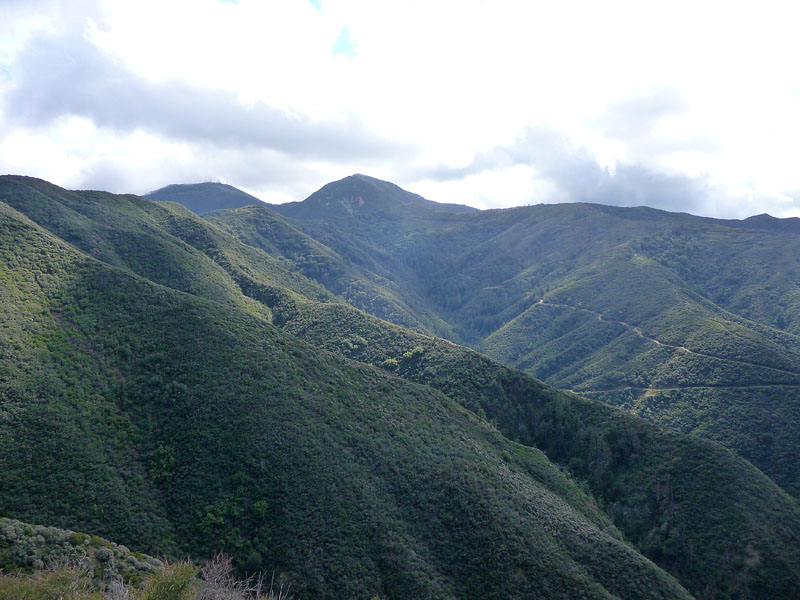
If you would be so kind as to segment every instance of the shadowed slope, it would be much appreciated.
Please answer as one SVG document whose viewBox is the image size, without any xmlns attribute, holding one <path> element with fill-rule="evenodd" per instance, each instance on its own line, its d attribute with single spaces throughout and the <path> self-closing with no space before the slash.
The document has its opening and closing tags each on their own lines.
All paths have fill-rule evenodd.
<svg viewBox="0 0 800 600">
<path fill-rule="evenodd" d="M 4 388 L 0 427 L 0 511 L 18 518 L 92 530 L 147 550 L 207 555 L 218 547 L 291 576 L 298 597 L 501 598 L 512 596 L 612 598 L 689 598 L 677 583 L 623 542 L 604 514 L 538 451 L 512 443 L 441 393 L 313 348 L 239 307 L 176 291 L 87 257 L 4 204 L 0 204 L 0 259 L 2 278 L 0 369 Z"/>
<path fill-rule="evenodd" d="M 423 209 L 331 211 L 338 198 L 345 202 L 370 189 L 363 180 L 350 178 L 330 184 L 302 203 L 276 209 L 291 217 L 293 223 L 344 261 L 356 265 L 362 280 L 381 281 L 380 290 L 392 289 L 398 303 L 411 309 L 428 331 L 468 345 L 554 385 L 619 406 L 665 426 L 721 442 L 753 462 L 796 497 L 800 492 L 800 423 L 795 415 L 800 396 L 800 286 L 800 238 L 795 221 L 761 216 L 738 221 L 708 219 L 650 209 L 577 204 L 526 207 L 470 213 L 452 213 Z M 253 228 L 222 213 L 214 221 L 246 239 Z M 368 296 L 352 304 L 375 314 L 407 325 L 390 312 L 375 310 Z"/>
<path fill-rule="evenodd" d="M 275 260 L 240 264 L 242 291 L 255 292 L 269 305 L 269 315 L 284 331 L 308 341 L 314 349 L 326 348 L 363 362 L 376 364 L 414 382 L 438 389 L 462 405 L 492 418 L 506 435 L 543 450 L 586 482 L 618 525 L 639 549 L 673 572 L 698 595 L 770 597 L 797 594 L 799 518 L 796 504 L 749 464 L 717 446 L 666 432 L 603 405 L 556 392 L 520 373 L 507 369 L 466 349 L 392 326 L 339 303 L 318 303 L 298 291 L 264 294 L 245 284 L 250 280 L 275 278 L 267 270 Z M 174 233 L 197 245 L 227 269 L 232 269 L 222 231 L 181 210 L 182 226 L 174 228 Z M 317 380 L 316 370 L 296 371 L 305 363 L 302 351 L 289 362 L 274 361 L 280 377 L 295 377 L 310 395 L 302 401 L 293 396 L 284 401 L 313 411 L 326 396 L 325 385 L 308 390 L 301 382 Z M 253 381 L 251 362 L 242 365 L 234 353 L 221 362 L 234 366 L 230 374 L 210 373 L 212 397 L 229 398 L 237 391 L 220 389 L 231 381 Z M 206 357 L 208 343 L 238 337 L 238 329 L 213 311 L 225 334 L 195 325 L 201 344 L 192 340 L 189 356 Z M 199 517 L 222 540 L 227 529 L 212 529 L 220 516 L 225 519 L 244 509 L 235 499 L 234 508 L 213 505 Z M 398 430 L 386 430 L 390 438 L 416 449 L 416 426 L 405 422 Z M 339 439 L 350 426 L 345 412 L 323 427 L 312 425 L 310 430 L 324 432 L 339 420 L 346 429 L 324 434 L 329 443 Z M 398 451 L 390 444 L 387 450 L 366 446 L 357 456 L 381 456 Z M 460 492 L 472 494 L 459 487 L 430 506 L 449 506 Z M 146 372 L 162 372 L 165 356 L 141 367 Z M 410 459 L 390 471 L 397 474 L 420 468 Z M 327 446 L 317 448 L 319 470 L 333 451 Z M 439 470 L 426 481 L 449 481 L 456 475 Z M 164 382 L 156 381 L 144 397 L 157 397 Z M 204 414 L 191 401 L 180 415 Z M 200 357 L 190 369 L 199 378 L 204 370 Z M 413 507 L 427 506 L 431 497 L 415 499 Z M 583 503 L 585 515 L 598 519 L 590 504 Z M 315 359 L 332 366 L 331 359 L 318 352 Z M 449 429 L 435 434 L 460 437 L 458 431 Z M 170 469 L 169 452 L 157 462 Z M 294 423 L 290 413 L 276 412 L 287 423 Z M 158 439 L 169 440 L 182 433 L 170 431 Z M 167 347 L 183 347 L 178 339 L 168 339 Z M 254 405 L 235 405 L 249 415 Z M 416 393 L 403 390 L 397 398 L 403 406 L 405 395 Z M 297 435 L 310 425 L 304 416 Z M 430 452 L 437 455 L 443 447 L 435 444 Z M 180 389 L 168 392 L 182 398 Z M 232 429 L 244 431 L 241 421 Z M 405 516 L 408 506 L 395 514 Z M 282 389 L 272 383 L 265 389 Z M 254 259 L 261 251 L 251 248 Z M 235 472 L 235 464 L 223 468 Z M 443 536 L 448 526 L 437 530 Z M 209 235 L 218 241 L 208 244 Z M 379 381 L 400 381 L 390 377 Z"/>
</svg>

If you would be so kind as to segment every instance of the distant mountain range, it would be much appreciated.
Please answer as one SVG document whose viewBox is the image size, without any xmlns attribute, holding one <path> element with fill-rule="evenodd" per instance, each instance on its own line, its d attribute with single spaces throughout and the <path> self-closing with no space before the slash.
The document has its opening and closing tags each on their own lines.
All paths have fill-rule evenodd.
<svg viewBox="0 0 800 600">
<path fill-rule="evenodd" d="M 145 194 L 147 198 L 157 201 L 170 201 L 182 204 L 197 214 L 202 215 L 216 210 L 239 207 L 256 204 L 261 204 L 260 200 L 255 197 L 229 185 L 213 182 L 194 184 L 173 184 Z"/>
<path fill-rule="evenodd" d="M 175 196 L 200 211 L 215 206 L 203 219 L 175 203 L 96 192 L 70 192 L 35 178 L 0 177 L 0 517 L 97 533 L 153 555 L 206 557 L 221 548 L 241 565 L 283 573 L 298 598 L 788 598 L 800 596 L 800 506 L 795 498 L 797 434 L 792 408 L 799 322 L 794 296 L 793 231 L 782 222 L 722 222 L 643 209 L 569 205 L 486 211 L 435 204 L 388 183 L 357 175 L 328 185 L 301 204 L 235 206 L 243 197 L 201 184 L 202 204 L 184 190 Z M 579 392 L 588 399 L 540 383 L 530 373 Z"/>
</svg>

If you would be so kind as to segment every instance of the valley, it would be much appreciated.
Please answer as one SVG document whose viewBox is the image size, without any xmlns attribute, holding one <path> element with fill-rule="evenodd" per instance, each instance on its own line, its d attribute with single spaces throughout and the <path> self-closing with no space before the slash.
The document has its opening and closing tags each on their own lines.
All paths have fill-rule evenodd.
<svg viewBox="0 0 800 600">
<path fill-rule="evenodd" d="M 770 327 L 765 311 L 741 317 L 677 285 L 673 277 L 648 281 L 667 297 L 691 298 L 686 323 L 675 319 L 674 304 L 659 298 L 629 311 L 613 302 L 613 285 L 600 286 L 593 257 L 531 265 L 530 255 L 472 250 L 519 226 L 518 219 L 420 200 L 370 178 L 359 202 L 346 195 L 339 214 L 312 219 L 318 206 L 239 206 L 198 216 L 176 203 L 101 192 L 74 192 L 29 177 L 0 177 L 0 324 L 0 514 L 29 523 L 91 532 L 152 555 L 206 559 L 222 549 L 240 569 L 273 569 L 287 579 L 298 598 L 389 597 L 789 598 L 800 593 L 800 505 L 791 494 L 797 423 L 787 418 L 795 382 L 793 312 L 784 311 L 785 329 Z M 725 428 L 713 409 L 725 403 L 714 384 L 748 395 L 759 389 L 758 403 L 725 405 Z M 553 381 L 580 382 L 567 393 L 533 378 L 549 362 Z M 459 323 L 455 317 L 489 296 L 487 310 Z M 485 285 L 466 285 L 480 261 L 487 264 Z M 764 408 L 758 431 L 740 416 L 748 409 Z M 348 232 L 360 209 L 372 211 L 357 234 Z M 645 382 L 626 404 L 622 383 Z M 750 463 L 755 458 L 773 457 L 773 473 Z M 636 304 L 635 286 L 627 285 L 621 298 Z M 611 348 L 634 340 L 623 360 Z M 622 281 L 619 260 L 604 275 Z M 360 176 L 347 182 L 349 195 L 365 183 Z M 583 297 L 586 279 L 595 282 L 595 295 Z M 320 210 L 333 205 L 327 189 Z"/>
<path fill-rule="evenodd" d="M 795 412 L 800 398 L 800 339 L 797 327 L 800 310 L 800 242 L 797 219 L 781 220 L 763 216 L 737 221 L 710 219 L 643 208 L 623 208 L 583 204 L 547 205 L 478 212 L 455 205 L 442 210 L 389 183 L 358 175 L 330 184 L 302 202 L 271 206 L 258 205 L 207 214 L 208 219 L 251 245 L 282 256 L 349 303 L 388 321 L 464 344 L 553 385 L 621 407 L 664 426 L 724 443 L 758 466 L 792 494 L 800 495 L 800 424 Z"/>
</svg>

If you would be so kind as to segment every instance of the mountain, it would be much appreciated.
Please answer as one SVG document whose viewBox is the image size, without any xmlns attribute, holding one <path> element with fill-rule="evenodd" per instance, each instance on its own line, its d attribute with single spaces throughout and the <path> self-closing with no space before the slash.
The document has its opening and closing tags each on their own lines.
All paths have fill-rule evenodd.
<svg viewBox="0 0 800 600">
<path fill-rule="evenodd" d="M 478 213 L 478 209 L 463 205 L 438 203 L 406 191 L 395 184 L 360 174 L 356 174 L 338 181 L 328 184 L 301 202 L 293 202 L 272 206 L 275 210 L 288 217 L 300 219 L 318 219 L 337 220 L 355 215 L 368 217 L 378 214 L 397 217 L 402 219 L 417 213 L 431 211 L 447 213 Z"/>
<path fill-rule="evenodd" d="M 523 370 L 550 384 L 618 406 L 667 428 L 723 443 L 758 466 L 795 497 L 800 497 L 800 423 L 795 409 L 800 399 L 800 238 L 796 219 L 776 219 L 763 215 L 739 221 L 710 219 L 646 208 L 624 208 L 584 204 L 544 205 L 454 214 L 419 206 L 404 216 L 384 211 L 331 213 L 314 195 L 296 206 L 251 207 L 248 221 L 227 210 L 210 216 L 214 223 L 253 245 L 267 249 L 262 234 L 252 225 L 263 214 L 281 212 L 296 230 L 315 241 L 353 272 L 348 289 L 328 288 L 355 306 L 384 318 L 470 346 L 510 366 Z M 328 203 L 334 205 L 337 192 L 346 201 L 369 188 L 361 180 L 350 178 L 323 187 Z M 371 299 L 390 296 L 407 313 L 373 308 Z M 363 296 L 355 300 L 347 296 L 350 288 L 361 289 Z M 306 274 L 328 286 L 324 279 L 307 269 Z M 283 254 L 298 265 L 304 258 Z"/>
<path fill-rule="evenodd" d="M 369 253 L 361 253 L 355 250 L 344 257 L 313 238 L 301 232 L 281 215 L 264 206 L 250 206 L 242 208 L 216 212 L 205 216 L 208 220 L 248 245 L 261 249 L 270 255 L 286 259 L 292 267 L 305 276 L 322 284 L 327 290 L 343 299 L 349 304 L 388 321 L 421 331 L 439 331 L 452 333 L 452 329 L 439 317 L 428 308 L 423 300 L 408 289 L 375 272 L 380 270 L 380 266 Z"/>
<path fill-rule="evenodd" d="M 151 200 L 176 202 L 185 206 L 195 213 L 202 215 L 217 210 L 246 206 L 256 204 L 262 204 L 261 200 L 234 187 L 226 184 L 209 182 L 194 184 L 172 184 L 144 195 Z"/>
<path fill-rule="evenodd" d="M 287 573 L 299 597 L 620 597 L 731 597 L 792 597 L 800 594 L 800 507 L 755 467 L 716 444 L 662 429 L 598 402 L 559 392 L 461 346 L 389 324 L 351 307 L 295 269 L 289 245 L 272 254 L 248 245 L 177 205 L 95 192 L 68 192 L 37 179 L 0 178 L 2 292 L 0 350 L 0 513 L 20 519 L 94 531 L 151 553 L 202 557 L 224 548 L 240 561 Z M 289 238 L 319 251 L 325 248 L 293 233 Z M 293 227 L 276 217 L 285 234 Z"/>
<path fill-rule="evenodd" d="M 763 212 L 762 214 L 749 217 L 739 221 L 727 221 L 726 223 L 732 226 L 743 226 L 749 228 L 758 228 L 773 231 L 784 232 L 788 232 L 800 234 L 800 218 L 796 217 L 786 218 L 776 218 Z"/>
<path fill-rule="evenodd" d="M 512 442 L 442 392 L 310 345 L 279 326 L 307 307 L 338 304 L 304 296 L 302 290 L 316 290 L 302 277 L 278 286 L 280 262 L 254 249 L 247 266 L 237 262 L 248 249 L 179 206 L 108 194 L 67 192 L 36 180 L 5 178 L 0 183 L 1 318 L 0 512 L 18 519 L 92 531 L 156 554 L 207 556 L 221 548 L 245 563 L 288 574 L 297 597 L 434 597 L 583 596 L 593 598 L 690 597 L 677 581 L 633 549 L 588 494 L 537 450 Z M 49 213 L 57 206 L 74 220 L 67 231 L 96 222 L 97 236 L 88 227 L 72 238 L 90 251 L 105 250 L 111 262 L 132 256 L 129 239 L 100 224 L 122 220 L 164 242 L 149 245 L 152 261 L 131 260 L 117 265 L 96 258 L 41 226 L 11 204 L 56 227 L 64 222 Z M 224 280 L 221 268 L 241 291 L 239 299 L 224 295 L 233 288 L 207 282 Z M 211 254 L 218 262 L 196 271 Z"/>
</svg>

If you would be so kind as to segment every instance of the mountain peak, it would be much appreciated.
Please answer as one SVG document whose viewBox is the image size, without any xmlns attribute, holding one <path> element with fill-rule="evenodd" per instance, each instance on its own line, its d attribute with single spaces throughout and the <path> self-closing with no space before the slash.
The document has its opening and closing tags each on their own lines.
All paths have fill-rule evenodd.
<svg viewBox="0 0 800 600">
<path fill-rule="evenodd" d="M 192 184 L 173 184 L 145 194 L 148 199 L 159 201 L 170 201 L 179 203 L 199 215 L 217 210 L 234 208 L 263 203 L 259 199 L 237 188 L 226 184 L 214 182 L 204 182 Z"/>
<path fill-rule="evenodd" d="M 771 231 L 783 233 L 800 233 L 800 221 L 797 217 L 783 218 L 778 218 L 763 212 L 762 214 L 752 216 L 740 221 L 740 227 L 756 228 Z"/>
<path fill-rule="evenodd" d="M 414 211 L 453 212 L 476 212 L 477 209 L 464 205 L 436 203 L 419 195 L 406 191 L 395 184 L 362 174 L 357 173 L 325 185 L 303 201 L 274 206 L 275 210 L 289 217 L 304 219 L 348 218 L 356 214 L 370 214 L 378 212 Z"/>
</svg>

